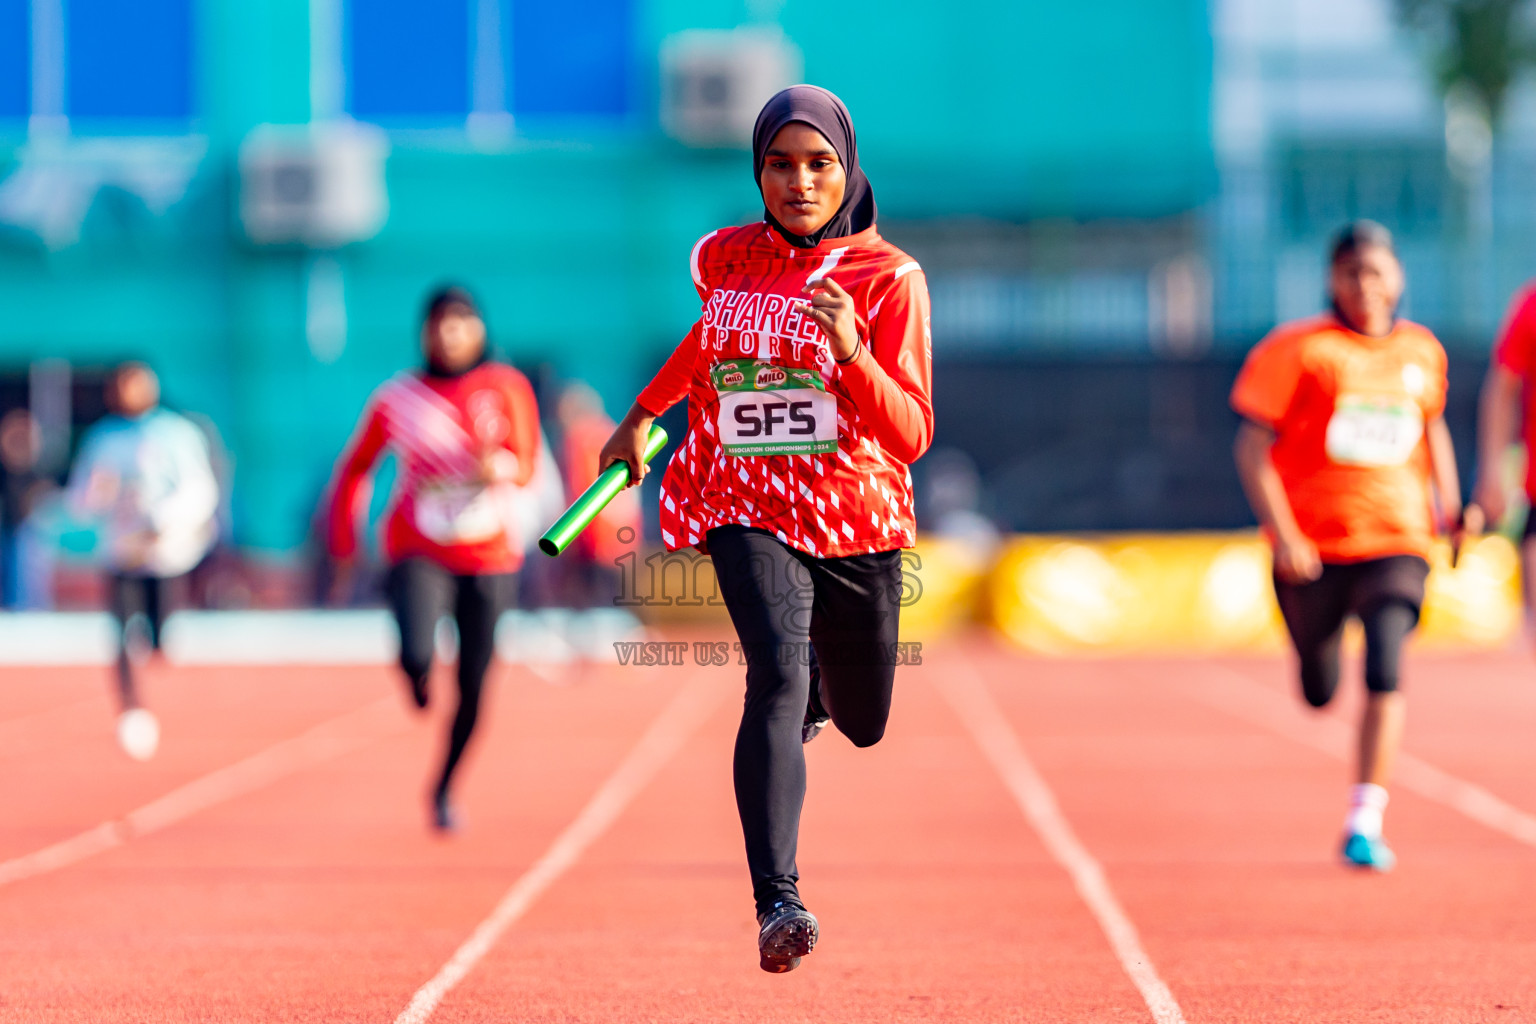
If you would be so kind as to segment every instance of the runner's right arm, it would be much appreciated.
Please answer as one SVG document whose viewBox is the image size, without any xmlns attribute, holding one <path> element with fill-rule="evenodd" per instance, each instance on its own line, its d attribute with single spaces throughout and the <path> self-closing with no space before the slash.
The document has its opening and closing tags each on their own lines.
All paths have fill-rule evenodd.
<svg viewBox="0 0 1536 1024">
<path fill-rule="evenodd" d="M 1257 518 L 1273 539 L 1275 570 L 1282 578 L 1294 582 L 1312 581 L 1321 575 L 1322 565 L 1317 546 L 1301 531 L 1271 453 L 1280 425 L 1291 405 L 1303 372 L 1296 338 L 1288 333 L 1275 333 L 1260 343 L 1250 354 L 1233 388 L 1231 403 L 1235 411 L 1244 418 L 1234 446 L 1234 455 L 1243 487 Z"/>
<path fill-rule="evenodd" d="M 626 462 L 630 468 L 630 487 L 638 485 L 650 470 L 643 457 L 647 436 L 654 420 L 686 396 L 691 385 L 700 343 L 701 324 L 696 323 L 651 381 L 641 392 L 600 452 L 599 465 L 604 469 L 616 462 Z"/>
<path fill-rule="evenodd" d="M 371 401 L 358 428 L 338 462 L 332 487 L 332 495 L 328 519 L 328 542 L 332 556 L 343 563 L 355 557 L 357 546 L 356 522 L 358 506 L 371 493 L 368 474 L 387 442 L 383 415 L 377 404 Z"/>
<path fill-rule="evenodd" d="M 65 492 L 66 507 L 75 515 L 88 518 L 98 516 L 105 512 L 116 498 L 117 482 L 115 476 L 105 473 L 100 465 L 101 446 L 98 442 L 99 434 L 94 430 L 88 432 L 71 469 Z"/>
<path fill-rule="evenodd" d="M 1280 477 L 1274 466 L 1270 453 L 1275 440 L 1274 430 L 1246 420 L 1239 429 L 1234 451 L 1240 478 L 1249 501 L 1259 521 L 1275 538 L 1275 567 L 1281 577 L 1294 582 L 1315 580 L 1321 573 L 1321 561 L 1316 547 L 1300 530 Z"/>
</svg>

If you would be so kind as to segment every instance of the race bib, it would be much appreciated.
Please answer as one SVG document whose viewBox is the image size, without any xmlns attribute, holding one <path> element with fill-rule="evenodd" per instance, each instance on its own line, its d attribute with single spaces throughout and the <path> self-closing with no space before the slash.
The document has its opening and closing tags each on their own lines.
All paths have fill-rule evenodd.
<svg viewBox="0 0 1536 1024">
<path fill-rule="evenodd" d="M 722 361 L 712 369 L 712 380 L 720 398 L 717 425 L 724 451 L 731 456 L 757 456 L 829 453 L 837 450 L 837 397 L 827 392 L 820 373 L 812 369 L 788 368 L 757 360 Z"/>
<path fill-rule="evenodd" d="M 1338 399 L 1326 432 L 1326 453 L 1333 462 L 1345 465 L 1376 467 L 1398 467 L 1407 463 L 1424 435 L 1424 422 L 1419 404 L 1409 400 L 1357 395 L 1343 395 Z"/>
<path fill-rule="evenodd" d="M 447 545 L 479 542 L 493 539 L 504 532 L 505 524 L 492 490 L 480 484 L 440 484 L 426 485 L 418 492 L 415 503 L 415 518 L 417 527 L 424 536 L 438 544 Z"/>
</svg>

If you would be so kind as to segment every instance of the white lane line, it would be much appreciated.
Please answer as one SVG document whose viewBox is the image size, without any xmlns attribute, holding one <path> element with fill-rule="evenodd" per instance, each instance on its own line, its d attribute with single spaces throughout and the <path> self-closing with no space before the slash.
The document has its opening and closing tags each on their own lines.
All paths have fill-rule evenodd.
<svg viewBox="0 0 1536 1024">
<path fill-rule="evenodd" d="M 1235 684 L 1195 689 L 1199 698 L 1212 706 L 1283 737 L 1347 762 L 1354 758 L 1355 730 L 1347 723 L 1331 715 L 1306 712 L 1299 699 L 1290 699 L 1269 689 L 1242 672 L 1213 665 L 1220 675 Z M 1451 774 L 1408 752 L 1399 752 L 1394 773 L 1394 784 L 1453 810 L 1478 823 L 1527 845 L 1536 846 L 1536 817 L 1504 801 L 1482 787 Z"/>
<path fill-rule="evenodd" d="M 953 665 L 930 675 L 1014 797 L 1022 813 L 1053 858 L 1068 872 L 1078 893 L 1102 929 L 1124 971 L 1140 993 L 1156 1024 L 1185 1024 L 1180 1007 L 1141 944 L 1137 930 L 1116 897 L 1100 864 L 1078 839 L 1048 785 L 1028 757 L 1019 738 L 987 686 L 968 664 Z"/>
<path fill-rule="evenodd" d="M 667 704 L 635 746 L 598 789 L 576 818 L 558 835 L 537 862 L 518 878 L 486 919 L 481 922 L 432 979 L 422 986 L 396 1019 L 396 1024 L 424 1024 L 446 995 L 473 969 L 507 930 L 603 835 L 631 802 L 709 716 L 726 687 L 711 673 L 700 673 Z"/>
<path fill-rule="evenodd" d="M 297 736 L 274 745 L 244 759 L 193 780 L 119 818 L 110 820 L 51 846 L 0 863 L 0 886 L 53 871 L 178 823 L 200 811 L 254 791 L 290 775 L 352 751 L 407 727 L 396 698 L 383 698 L 321 724 Z"/>
</svg>

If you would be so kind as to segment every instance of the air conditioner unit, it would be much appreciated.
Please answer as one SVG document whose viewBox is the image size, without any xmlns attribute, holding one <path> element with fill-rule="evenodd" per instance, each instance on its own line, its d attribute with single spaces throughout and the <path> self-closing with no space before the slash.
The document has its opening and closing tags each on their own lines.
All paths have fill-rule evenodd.
<svg viewBox="0 0 1536 1024">
<path fill-rule="evenodd" d="M 332 248 L 374 237 L 386 222 L 388 207 L 384 168 L 389 148 L 384 132 L 373 126 L 345 121 L 304 126 L 260 125 L 247 136 L 239 151 L 240 188 L 239 209 L 245 233 L 252 242 L 264 245 L 300 245 L 317 248 Z"/>
<path fill-rule="evenodd" d="M 802 72 L 801 51 L 777 29 L 746 28 L 734 30 L 688 30 L 666 38 L 661 49 L 661 124 L 668 135 L 688 145 L 700 147 L 749 147 L 755 120 L 763 104 L 778 91 L 800 80 Z"/>
</svg>

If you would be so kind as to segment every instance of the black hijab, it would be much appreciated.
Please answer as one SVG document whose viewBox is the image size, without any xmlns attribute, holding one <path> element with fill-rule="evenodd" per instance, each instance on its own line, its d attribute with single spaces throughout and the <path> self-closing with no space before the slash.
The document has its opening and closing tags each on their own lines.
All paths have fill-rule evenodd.
<svg viewBox="0 0 1536 1024">
<path fill-rule="evenodd" d="M 794 235 L 785 228 L 765 209 L 765 220 L 792 245 L 801 248 L 813 248 L 825 238 L 839 238 L 855 234 L 875 225 L 877 210 L 872 188 L 859 166 L 855 133 L 849 112 L 840 99 L 828 90 L 808 85 L 796 85 L 782 91 L 769 100 L 758 116 L 753 135 L 754 178 L 761 192 L 761 175 L 767 149 L 779 131 L 792 122 L 804 123 L 820 132 L 831 144 L 845 168 L 846 184 L 842 204 L 830 220 L 811 236 Z"/>
<path fill-rule="evenodd" d="M 428 298 L 423 308 L 422 321 L 424 328 L 430 327 L 434 321 L 448 313 L 453 312 L 470 315 L 483 320 L 482 314 L 472 293 L 462 286 L 448 285 L 435 290 Z M 430 354 L 425 354 L 423 371 L 427 376 L 447 379 L 460 377 L 477 368 L 490 360 L 490 347 L 488 338 L 480 356 L 469 365 L 456 369 L 446 367 Z"/>
</svg>

